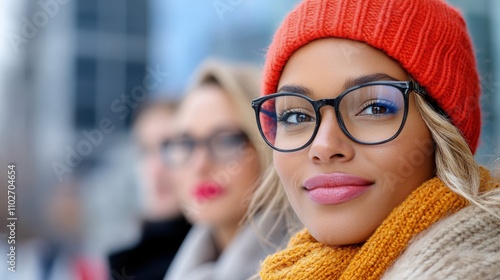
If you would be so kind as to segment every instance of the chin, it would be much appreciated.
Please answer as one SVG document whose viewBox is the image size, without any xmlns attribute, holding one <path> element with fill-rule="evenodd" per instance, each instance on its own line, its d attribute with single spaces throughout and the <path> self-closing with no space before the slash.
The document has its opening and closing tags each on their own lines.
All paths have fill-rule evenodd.
<svg viewBox="0 0 500 280">
<path fill-rule="evenodd" d="M 356 244 L 362 243 L 369 239 L 372 233 L 356 232 L 360 229 L 346 229 L 345 226 L 336 229 L 336 227 L 322 228 L 315 228 L 307 227 L 310 233 L 317 241 L 327 245 L 338 246 Z"/>
<path fill-rule="evenodd" d="M 199 224 L 211 225 L 217 223 L 217 221 L 218 219 L 212 215 L 211 215 L 205 211 L 206 212 L 192 213 L 189 218 L 190 222 L 194 223 Z"/>
<path fill-rule="evenodd" d="M 354 238 L 351 236 L 339 236 L 329 235 L 331 236 L 326 235 L 322 235 L 318 236 L 312 235 L 316 240 L 324 244 L 334 246 L 339 246 L 357 244 L 365 242 L 368 239 L 362 238 Z"/>
</svg>

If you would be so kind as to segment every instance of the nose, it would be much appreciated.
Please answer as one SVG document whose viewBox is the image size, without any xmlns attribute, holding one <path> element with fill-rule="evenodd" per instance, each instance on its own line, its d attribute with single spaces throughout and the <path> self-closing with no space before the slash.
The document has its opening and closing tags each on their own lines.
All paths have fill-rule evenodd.
<svg viewBox="0 0 500 280">
<path fill-rule="evenodd" d="M 201 173 L 205 172 L 210 169 L 213 164 L 210 155 L 209 151 L 207 146 L 201 145 L 196 145 L 187 164 L 187 168 L 190 168 L 195 171 Z"/>
<path fill-rule="evenodd" d="M 161 176 L 163 176 L 166 169 L 166 167 L 164 164 L 159 151 L 154 151 L 147 156 L 146 163 L 146 171 L 149 175 L 151 181 L 155 182 L 158 181 Z"/>
<path fill-rule="evenodd" d="M 343 162 L 351 160 L 354 156 L 353 141 L 346 136 L 340 127 L 334 109 L 330 107 L 323 107 L 321 110 L 321 122 L 316 135 L 310 146 L 308 156 L 310 160 L 316 163 L 330 163 L 334 161 Z"/>
</svg>

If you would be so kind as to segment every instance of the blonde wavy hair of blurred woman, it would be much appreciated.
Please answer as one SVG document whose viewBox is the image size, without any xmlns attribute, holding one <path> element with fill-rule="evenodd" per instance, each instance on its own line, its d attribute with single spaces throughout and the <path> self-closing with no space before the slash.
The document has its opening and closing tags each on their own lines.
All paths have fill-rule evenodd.
<svg viewBox="0 0 500 280">
<path fill-rule="evenodd" d="M 480 194 L 480 173 L 479 166 L 475 160 L 466 141 L 462 136 L 459 130 L 444 117 L 435 111 L 433 107 L 429 104 L 419 95 L 415 94 L 417 108 L 425 122 L 431 132 L 434 143 L 436 168 L 435 175 L 441 179 L 448 187 L 449 189 L 468 200 L 472 204 L 474 204 L 500 219 L 500 189 L 496 188 Z M 280 218 L 285 219 L 288 226 L 289 234 L 292 234 L 301 228 L 300 223 L 295 215 L 287 198 L 284 189 L 278 176 L 274 168 L 270 168 L 267 172 L 261 184 L 254 194 L 251 204 L 247 213 L 247 219 L 252 219 L 260 209 L 266 215 L 274 211 L 278 211 Z M 496 180 L 500 180 L 497 176 Z"/>
</svg>

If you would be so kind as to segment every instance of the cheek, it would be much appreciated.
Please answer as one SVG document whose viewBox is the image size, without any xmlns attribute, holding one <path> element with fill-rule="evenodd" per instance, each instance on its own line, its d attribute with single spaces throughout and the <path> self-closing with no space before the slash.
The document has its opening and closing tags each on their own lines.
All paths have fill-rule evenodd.
<svg viewBox="0 0 500 280">
<path fill-rule="evenodd" d="M 298 211 L 297 205 L 299 197 L 299 192 L 302 184 L 301 180 L 303 171 L 305 173 L 306 165 L 308 164 L 307 157 L 302 157 L 303 151 L 299 151 L 294 153 L 281 153 L 275 151 L 273 155 L 273 162 L 277 173 L 282 183 L 285 190 L 287 196 L 289 200 L 296 212 Z"/>
<path fill-rule="evenodd" d="M 291 159 L 285 154 L 278 152 L 274 151 L 273 156 L 273 163 L 276 171 L 286 190 L 290 187 L 289 180 L 291 177 L 292 161 L 293 158 Z"/>
<path fill-rule="evenodd" d="M 401 133 L 399 137 L 378 149 L 373 149 L 371 153 L 367 153 L 367 161 L 372 163 L 373 167 L 373 174 L 377 174 L 379 181 L 394 200 L 403 200 L 413 190 L 429 179 L 433 177 L 435 172 L 435 165 L 434 161 L 435 155 L 434 150 L 435 148 L 429 131 L 422 120 L 407 123 L 408 127 Z"/>
<path fill-rule="evenodd" d="M 157 176 L 158 180 L 162 183 L 162 185 L 166 184 L 170 185 L 172 181 L 173 177 L 172 176 L 172 170 L 164 166 L 163 165 L 158 173 L 159 173 Z"/>
<path fill-rule="evenodd" d="M 184 203 L 188 203 L 192 200 L 191 193 L 191 188 L 194 183 L 192 180 L 193 176 L 189 175 L 191 174 L 185 170 L 180 168 L 172 171 L 171 180 L 172 178 L 172 185 L 175 192 L 176 197 L 178 197 L 180 201 Z"/>
<path fill-rule="evenodd" d="M 241 158 L 232 162 L 226 166 L 226 172 L 232 177 L 227 187 L 232 188 L 236 188 L 240 189 L 240 193 L 242 192 L 246 194 L 251 193 L 255 189 L 255 185 L 256 180 L 260 177 L 261 173 L 260 163 L 256 151 L 250 150 Z"/>
</svg>

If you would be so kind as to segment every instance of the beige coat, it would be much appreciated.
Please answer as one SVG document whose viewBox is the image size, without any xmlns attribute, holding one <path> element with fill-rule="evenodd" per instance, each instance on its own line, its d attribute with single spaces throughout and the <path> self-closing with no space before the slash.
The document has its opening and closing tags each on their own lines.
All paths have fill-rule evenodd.
<svg viewBox="0 0 500 280">
<path fill-rule="evenodd" d="M 500 279 L 500 219 L 474 205 L 467 207 L 437 223 L 414 239 L 406 250 L 386 273 L 382 279 L 386 280 L 417 279 L 424 279 L 428 280 L 439 279 L 496 280 Z M 500 206 L 493 211 L 500 216 Z"/>
<path fill-rule="evenodd" d="M 260 233 L 256 233 L 257 228 L 251 224 L 246 224 L 222 253 L 217 252 L 210 228 L 199 225 L 195 225 L 191 230 L 181 246 L 168 271 L 164 280 L 244 280 L 254 275 L 259 271 L 260 263 L 267 255 L 274 253 L 278 248 L 282 248 L 286 243 L 289 237 L 284 223 L 278 223 L 275 228 L 276 217 L 270 214 L 265 221 L 258 220 L 259 228 Z"/>
</svg>

